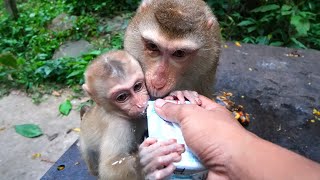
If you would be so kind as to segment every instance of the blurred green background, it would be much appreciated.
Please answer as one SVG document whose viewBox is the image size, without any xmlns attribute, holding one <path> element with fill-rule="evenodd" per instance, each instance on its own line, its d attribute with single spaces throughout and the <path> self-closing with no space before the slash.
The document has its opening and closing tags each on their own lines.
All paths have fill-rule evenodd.
<svg viewBox="0 0 320 180">
<path fill-rule="evenodd" d="M 68 87 L 76 91 L 80 91 L 80 86 L 83 82 L 83 73 L 87 64 L 96 56 L 105 51 L 122 48 L 124 30 L 126 25 L 134 13 L 140 2 L 136 0 L 57 0 L 5 0 L 0 2 L 0 97 L 14 89 L 24 90 L 32 94 L 34 99 L 53 90 Z M 320 50 L 320 1 L 302 0 L 298 1 L 282 0 L 206 0 L 219 20 L 224 41 L 240 41 L 238 42 L 307 49 L 310 48 Z M 78 57 L 65 57 L 53 59 L 53 54 L 62 44 L 68 41 L 74 41 L 84 39 L 92 44 L 92 50 Z M 63 13 L 62 20 L 69 22 L 70 28 L 54 30 L 50 27 L 52 20 Z"/>
</svg>

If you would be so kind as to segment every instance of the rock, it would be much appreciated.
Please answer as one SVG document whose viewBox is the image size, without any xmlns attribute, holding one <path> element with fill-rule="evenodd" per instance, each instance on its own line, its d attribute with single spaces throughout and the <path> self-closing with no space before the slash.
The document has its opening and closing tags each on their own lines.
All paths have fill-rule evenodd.
<svg viewBox="0 0 320 180">
<path fill-rule="evenodd" d="M 124 32 L 126 28 L 128 25 L 129 20 L 121 16 L 116 16 L 111 19 L 107 19 L 106 22 L 106 27 L 105 27 L 107 32 L 117 32 L 121 31 Z"/>
<path fill-rule="evenodd" d="M 248 129 L 263 138 L 273 142 L 319 162 L 320 162 L 320 144 L 315 142 L 320 142 L 320 120 L 313 123 L 309 120 L 313 119 L 312 108 L 320 108 L 320 52 L 313 50 L 297 50 L 286 48 L 244 44 L 241 48 L 227 42 L 228 48 L 223 48 L 217 72 L 216 83 L 215 87 L 216 91 L 225 91 L 232 92 L 236 103 L 244 105 L 246 111 L 251 114 L 251 122 L 248 127 Z"/>
<path fill-rule="evenodd" d="M 76 22 L 77 18 L 77 16 L 69 16 L 68 14 L 64 13 L 62 13 L 52 20 L 51 24 L 47 28 L 55 32 L 63 31 L 67 30 L 72 29 L 72 28 Z"/>
<path fill-rule="evenodd" d="M 59 49 L 55 51 L 54 56 L 53 54 L 53 59 L 55 59 L 63 57 L 78 57 L 85 53 L 86 53 L 93 49 L 93 46 L 88 42 L 84 40 L 81 40 L 77 41 L 73 41 L 67 42 L 59 47 Z"/>
</svg>

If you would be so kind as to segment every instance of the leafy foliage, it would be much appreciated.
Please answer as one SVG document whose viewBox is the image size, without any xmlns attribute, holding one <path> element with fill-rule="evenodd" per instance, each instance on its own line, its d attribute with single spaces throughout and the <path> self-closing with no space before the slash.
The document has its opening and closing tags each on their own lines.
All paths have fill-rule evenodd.
<svg viewBox="0 0 320 180">
<path fill-rule="evenodd" d="M 71 11 L 75 14 L 79 15 L 81 14 L 85 14 L 89 12 L 94 12 L 99 14 L 100 15 L 105 16 L 109 16 L 114 14 L 120 11 L 129 10 L 133 11 L 137 8 L 140 2 L 140 0 L 116 0 L 118 1 L 110 0 L 98 0 L 94 1 L 82 0 L 67 0 L 66 2 L 72 5 L 72 7 Z"/>
<path fill-rule="evenodd" d="M 3 53 L 5 54 L 0 54 L 0 65 L 3 64 L 1 65 L 7 66 L 13 68 L 17 68 L 17 59 L 10 53 Z"/>
<path fill-rule="evenodd" d="M 208 3 L 211 5 L 221 24 L 223 37 L 228 40 L 242 40 L 242 42 L 278 46 L 284 46 L 298 48 L 309 48 L 320 49 L 320 15 L 318 12 L 320 8 L 320 2 L 308 0 L 298 1 L 266 1 L 258 0 L 245 2 L 238 0 L 233 0 L 229 1 L 219 0 L 218 1 L 208 0 Z"/>
<path fill-rule="evenodd" d="M 52 83 L 72 86 L 76 86 L 83 83 L 83 73 L 87 64 L 95 57 L 101 53 L 109 49 L 122 48 L 122 33 L 117 33 L 110 35 L 110 46 L 105 46 L 105 49 L 97 50 L 83 55 L 77 58 L 63 58 L 52 60 L 53 53 L 60 45 L 66 41 L 72 40 L 96 38 L 107 31 L 97 30 L 97 26 L 98 21 L 96 17 L 92 15 L 81 15 L 77 17 L 76 21 L 71 29 L 59 31 L 53 31 L 48 28 L 49 24 L 53 18 L 64 12 L 70 13 L 73 8 L 72 4 L 68 4 L 65 0 L 54 1 L 50 0 L 41 1 L 35 0 L 18 3 L 20 15 L 17 21 L 13 21 L 5 11 L 0 11 L 0 85 L 1 89 L 23 88 L 30 92 L 36 93 L 35 97 L 39 96 L 39 90 L 44 85 L 51 88 Z M 1 91 L 0 94 L 7 93 Z"/>
<path fill-rule="evenodd" d="M 83 73 L 88 63 L 99 54 L 111 49 L 123 49 L 123 32 L 113 30 L 112 25 L 106 25 L 107 18 L 103 16 L 113 17 L 120 14 L 129 20 L 141 0 L 121 0 L 117 1 L 107 0 L 90 1 L 86 0 L 31 0 L 29 1 L 18 1 L 19 17 L 16 21 L 10 18 L 3 8 L 3 1 L 0 1 L 1 9 L 0 16 L 0 96 L 4 94 L 6 89 L 21 88 L 33 93 L 34 100 L 40 97 L 42 92 L 47 92 L 47 87 L 67 86 L 77 90 L 83 82 Z M 318 11 L 320 7 L 320 1 L 304 0 L 300 1 L 286 0 L 279 1 L 271 0 L 267 1 L 259 0 L 250 1 L 230 0 L 206 0 L 220 21 L 223 39 L 250 43 L 301 48 L 309 48 L 320 49 L 320 15 Z M 66 58 L 52 59 L 54 51 L 66 41 L 84 39 L 89 41 L 95 46 L 95 50 L 76 58 Z M 52 19 L 63 13 L 77 16 L 71 28 L 67 30 L 55 31 L 48 29 Z"/>
</svg>

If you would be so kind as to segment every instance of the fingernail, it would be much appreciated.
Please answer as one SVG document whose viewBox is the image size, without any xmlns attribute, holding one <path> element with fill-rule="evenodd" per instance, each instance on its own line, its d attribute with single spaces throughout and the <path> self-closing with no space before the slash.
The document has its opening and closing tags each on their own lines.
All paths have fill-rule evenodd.
<svg viewBox="0 0 320 180">
<path fill-rule="evenodd" d="M 155 106 L 159 108 L 160 108 L 167 102 L 165 100 L 161 99 L 157 99 L 155 102 Z"/>
<path fill-rule="evenodd" d="M 175 139 L 169 139 L 171 140 L 169 141 L 174 143 L 178 141 Z"/>
<path fill-rule="evenodd" d="M 177 146 L 177 151 L 182 151 L 186 148 L 184 146 L 180 145 Z"/>
</svg>

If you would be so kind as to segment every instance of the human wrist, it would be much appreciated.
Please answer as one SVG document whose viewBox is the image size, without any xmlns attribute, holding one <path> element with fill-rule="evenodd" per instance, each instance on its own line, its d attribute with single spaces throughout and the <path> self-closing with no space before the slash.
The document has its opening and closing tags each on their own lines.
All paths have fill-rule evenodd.
<svg viewBox="0 0 320 180">
<path fill-rule="evenodd" d="M 227 139 L 226 142 L 228 143 L 224 143 L 219 147 L 214 147 L 215 150 L 210 150 L 209 154 L 206 159 L 204 159 L 208 169 L 209 169 L 209 174 L 208 179 L 212 179 L 211 178 L 210 172 L 214 178 L 218 175 L 223 177 L 226 179 L 255 179 L 252 173 L 247 173 L 251 171 L 250 167 L 248 167 L 246 163 L 247 163 L 248 159 L 252 158 L 251 148 L 254 148 L 259 140 L 259 137 L 244 129 L 240 130 L 234 129 L 235 131 L 233 139 Z"/>
<path fill-rule="evenodd" d="M 246 180 L 255 179 L 260 179 L 254 175 L 257 175 L 251 172 L 251 171 L 255 169 L 250 165 L 251 163 L 255 166 L 260 166 L 259 162 L 256 162 L 255 151 L 256 150 L 258 149 L 259 143 L 262 139 L 254 134 L 248 131 L 247 131 L 241 135 L 238 136 L 240 136 L 236 141 L 235 139 L 235 144 L 231 151 L 232 151 L 227 163 L 227 168 L 228 175 L 230 179 L 248 179 Z"/>
<path fill-rule="evenodd" d="M 234 155 L 229 164 L 228 170 L 230 179 L 249 179 L 247 180 L 256 179 L 318 179 L 320 176 L 320 165 L 302 156 L 297 154 L 277 145 L 263 139 L 251 133 L 250 132 L 251 136 L 248 136 L 244 139 L 243 148 L 239 150 L 237 154 Z"/>
</svg>

